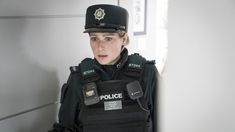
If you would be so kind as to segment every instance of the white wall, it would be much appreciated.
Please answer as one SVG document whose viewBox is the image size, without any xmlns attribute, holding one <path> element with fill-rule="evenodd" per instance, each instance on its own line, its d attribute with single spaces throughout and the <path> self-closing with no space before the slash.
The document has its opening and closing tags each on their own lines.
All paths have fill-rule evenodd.
<svg viewBox="0 0 235 132">
<path fill-rule="evenodd" d="M 161 132 L 234 132 L 235 128 L 234 124 L 235 120 L 235 95 L 234 97 L 235 89 L 235 68 L 235 54 L 234 50 L 235 38 L 234 36 L 235 32 L 235 0 L 171 0 L 169 3 L 169 20 L 168 18 L 169 44 L 168 58 L 166 72 L 163 77 L 164 81 L 164 88 L 160 90 L 161 96 L 161 113 L 160 111 Z"/>
</svg>

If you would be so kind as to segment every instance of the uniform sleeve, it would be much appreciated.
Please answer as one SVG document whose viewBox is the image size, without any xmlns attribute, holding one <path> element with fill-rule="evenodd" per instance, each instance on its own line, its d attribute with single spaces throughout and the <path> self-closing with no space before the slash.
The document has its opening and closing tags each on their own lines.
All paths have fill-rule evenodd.
<svg viewBox="0 0 235 132">
<path fill-rule="evenodd" d="M 78 128 L 78 124 L 75 124 L 76 120 L 78 116 L 77 114 L 79 113 L 79 105 L 81 101 L 81 85 L 79 79 L 79 73 L 77 72 L 73 73 L 71 73 L 68 79 L 67 83 L 64 84 L 61 90 L 61 96 L 60 103 L 61 103 L 58 116 L 59 118 L 59 123 L 55 123 L 53 127 L 55 128 L 53 129 L 57 129 L 59 130 L 58 132 L 62 132 L 66 130 L 70 132 L 76 131 L 78 130 L 73 130 Z M 56 132 L 58 131 L 54 131 Z"/>
<path fill-rule="evenodd" d="M 147 64 L 145 68 L 145 75 L 146 89 L 146 93 L 145 95 L 148 100 L 149 104 L 150 111 L 152 122 L 152 132 L 158 132 L 158 100 L 158 95 L 159 83 L 160 77 L 157 69 L 154 64 Z"/>
</svg>

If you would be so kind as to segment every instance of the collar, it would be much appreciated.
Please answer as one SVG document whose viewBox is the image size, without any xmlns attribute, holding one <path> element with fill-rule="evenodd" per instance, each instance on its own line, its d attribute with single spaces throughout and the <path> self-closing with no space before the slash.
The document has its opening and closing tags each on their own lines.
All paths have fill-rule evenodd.
<svg viewBox="0 0 235 132">
<path fill-rule="evenodd" d="M 122 68 L 127 61 L 128 57 L 128 51 L 125 47 L 121 53 L 121 56 L 119 60 L 114 64 L 118 70 L 119 69 Z"/>
</svg>

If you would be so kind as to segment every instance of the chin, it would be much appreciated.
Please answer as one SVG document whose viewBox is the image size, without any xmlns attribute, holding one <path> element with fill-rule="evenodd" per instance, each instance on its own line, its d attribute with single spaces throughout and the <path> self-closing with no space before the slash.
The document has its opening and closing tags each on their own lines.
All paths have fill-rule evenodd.
<svg viewBox="0 0 235 132">
<path fill-rule="evenodd" d="M 107 65 L 109 63 L 106 61 L 98 60 L 99 64 L 103 65 Z"/>
</svg>

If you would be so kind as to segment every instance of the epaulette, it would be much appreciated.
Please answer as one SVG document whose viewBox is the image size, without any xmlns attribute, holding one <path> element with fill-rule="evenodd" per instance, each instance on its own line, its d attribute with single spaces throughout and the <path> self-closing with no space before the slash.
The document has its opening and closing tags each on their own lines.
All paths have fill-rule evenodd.
<svg viewBox="0 0 235 132">
<path fill-rule="evenodd" d="M 145 63 L 146 63 L 146 59 L 137 53 L 135 53 L 133 54 L 128 57 L 127 68 L 126 74 L 130 76 L 137 77 L 141 76 L 142 71 Z"/>
<path fill-rule="evenodd" d="M 79 65 L 81 72 L 82 78 L 82 82 L 85 83 L 93 82 L 98 80 L 99 78 L 99 76 L 94 68 L 95 63 L 93 59 L 89 58 L 85 58 Z"/>
</svg>

